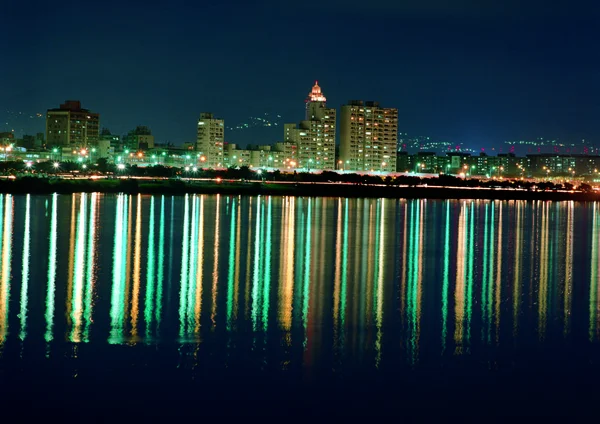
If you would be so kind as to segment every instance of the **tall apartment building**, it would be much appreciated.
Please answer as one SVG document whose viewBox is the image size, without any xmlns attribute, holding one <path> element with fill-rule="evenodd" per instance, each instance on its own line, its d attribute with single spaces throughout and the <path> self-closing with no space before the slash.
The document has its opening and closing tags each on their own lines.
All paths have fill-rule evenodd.
<svg viewBox="0 0 600 424">
<path fill-rule="evenodd" d="M 197 135 L 196 150 L 204 160 L 202 162 L 202 167 L 213 168 L 220 168 L 225 166 L 224 161 L 224 154 L 223 150 L 224 142 L 224 120 L 215 118 L 212 113 L 201 113 L 197 126 Z"/>
<path fill-rule="evenodd" d="M 381 108 L 377 102 L 367 101 L 351 101 L 342 106 L 340 126 L 340 169 L 356 171 L 375 171 L 394 172 L 396 168 L 396 157 L 398 133 L 398 110 L 393 108 Z"/>
<path fill-rule="evenodd" d="M 57 109 L 48 109 L 46 119 L 46 140 L 47 146 L 61 146 L 84 147 L 97 144 L 99 137 L 99 115 L 81 107 L 80 101 L 72 100 L 68 100 Z"/>
<path fill-rule="evenodd" d="M 326 99 L 317 81 L 306 99 L 305 119 L 298 124 L 284 124 L 284 140 L 297 145 L 297 167 L 307 169 L 335 169 L 335 147 L 336 109 L 326 107 Z"/>
</svg>

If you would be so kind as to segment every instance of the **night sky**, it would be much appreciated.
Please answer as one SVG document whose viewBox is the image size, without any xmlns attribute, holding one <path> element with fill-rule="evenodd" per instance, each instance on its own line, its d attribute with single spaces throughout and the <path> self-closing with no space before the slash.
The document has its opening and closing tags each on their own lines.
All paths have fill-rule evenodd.
<svg viewBox="0 0 600 424">
<path fill-rule="evenodd" d="M 200 2 L 172 0 L 155 7 L 152 2 L 124 1 L 72 1 L 50 2 L 19 0 L 1 1 L 0 131 L 5 130 L 11 113 L 33 114 L 57 106 L 66 99 L 80 99 L 84 106 L 101 114 L 101 124 L 120 135 L 140 124 L 149 126 L 159 142 L 170 141 L 177 144 L 194 140 L 198 113 L 209 110 L 226 120 L 227 127 L 250 121 L 248 117 L 282 115 L 278 122 L 296 122 L 303 118 L 304 100 L 315 80 L 319 80 L 330 106 L 337 108 L 350 99 L 378 100 L 383 106 L 398 107 L 401 131 L 416 135 L 427 135 L 461 141 L 476 149 L 509 139 L 556 137 L 572 140 L 600 138 L 600 24 L 600 8 L 591 2 L 522 1 L 510 0 L 501 2 L 424 0 L 414 1 L 373 1 L 339 0 L 312 2 L 280 1 L 228 1 Z M 226 141 L 237 143 L 270 143 L 281 139 L 282 127 L 226 131 Z M 44 130 L 43 118 L 23 125 L 25 131 Z"/>
</svg>

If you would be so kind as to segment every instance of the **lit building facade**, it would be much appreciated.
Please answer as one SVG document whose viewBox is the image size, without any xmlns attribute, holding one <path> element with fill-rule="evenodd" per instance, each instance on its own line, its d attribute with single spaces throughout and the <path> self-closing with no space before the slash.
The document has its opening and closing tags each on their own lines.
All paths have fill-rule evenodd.
<svg viewBox="0 0 600 424">
<path fill-rule="evenodd" d="M 294 169 L 298 167 L 297 156 L 297 144 L 293 142 L 285 141 L 287 142 L 279 142 L 275 143 L 274 162 L 273 167 L 285 170 L 289 170 Z"/>
<path fill-rule="evenodd" d="M 46 119 L 46 140 L 47 146 L 68 147 L 86 147 L 89 145 L 95 146 L 99 139 L 99 115 L 81 107 L 80 101 L 68 100 L 57 109 L 48 109 Z"/>
<path fill-rule="evenodd" d="M 305 169 L 325 169 L 330 170 L 335 169 L 335 144 L 336 122 L 336 109 L 326 107 L 326 99 L 317 81 L 305 101 L 305 119 L 298 124 L 284 124 L 284 140 L 296 146 L 296 167 Z"/>
<path fill-rule="evenodd" d="M 350 101 L 347 105 L 342 105 L 340 125 L 340 168 L 350 171 L 371 171 L 392 172 L 396 171 L 396 158 L 398 134 L 398 110 L 394 108 L 381 108 L 377 102 Z"/>
<path fill-rule="evenodd" d="M 201 113 L 197 126 L 197 135 L 196 150 L 201 157 L 202 167 L 211 168 L 221 168 L 225 167 L 224 156 L 224 120 L 215 118 L 212 113 Z"/>
</svg>

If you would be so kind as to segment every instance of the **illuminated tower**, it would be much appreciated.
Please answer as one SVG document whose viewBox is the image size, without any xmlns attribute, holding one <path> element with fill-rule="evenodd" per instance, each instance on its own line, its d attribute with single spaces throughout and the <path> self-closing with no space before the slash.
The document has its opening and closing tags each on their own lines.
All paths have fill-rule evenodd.
<svg viewBox="0 0 600 424">
<path fill-rule="evenodd" d="M 321 88 L 318 84 L 318 81 L 315 81 L 315 85 L 313 86 L 311 91 L 308 95 L 305 101 L 306 105 L 306 112 L 305 119 L 310 120 L 319 115 L 320 109 L 325 109 L 326 101 L 326 97 L 322 94 Z"/>
<path fill-rule="evenodd" d="M 224 120 L 215 118 L 212 113 L 201 113 L 197 126 L 197 136 L 196 151 L 201 155 L 202 167 L 211 168 L 219 168 L 224 167 L 223 153 L 224 133 Z"/>
<path fill-rule="evenodd" d="M 326 99 L 317 81 L 306 98 L 305 119 L 298 124 L 284 124 L 284 138 L 286 142 L 293 142 L 296 146 L 298 167 L 309 170 L 328 169 L 335 169 L 335 133 L 336 109 L 326 107 Z"/>
<path fill-rule="evenodd" d="M 398 134 L 398 110 L 393 108 L 381 108 L 377 102 L 350 101 L 347 105 L 342 105 L 340 129 L 340 155 L 341 167 L 346 170 L 361 171 L 375 171 L 394 172 L 396 168 L 396 157 Z"/>
</svg>

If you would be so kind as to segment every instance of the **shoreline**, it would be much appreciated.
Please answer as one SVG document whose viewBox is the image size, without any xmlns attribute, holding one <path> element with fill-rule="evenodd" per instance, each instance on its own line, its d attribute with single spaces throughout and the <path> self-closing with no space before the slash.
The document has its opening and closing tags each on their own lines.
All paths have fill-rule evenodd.
<svg viewBox="0 0 600 424">
<path fill-rule="evenodd" d="M 470 188 L 435 186 L 400 186 L 392 186 L 357 184 L 294 183 L 288 184 L 277 182 L 202 181 L 167 179 L 158 180 L 138 179 L 74 179 L 21 178 L 12 180 L 0 180 L 0 193 L 15 194 L 71 194 L 85 192 L 140 194 L 162 194 L 183 195 L 187 193 L 198 194 L 247 195 L 251 196 L 262 195 L 308 197 L 382 198 L 407 199 L 476 199 L 499 200 L 542 200 L 565 201 L 600 201 L 600 195 L 593 192 L 567 191 L 534 191 L 497 188 Z"/>
</svg>

